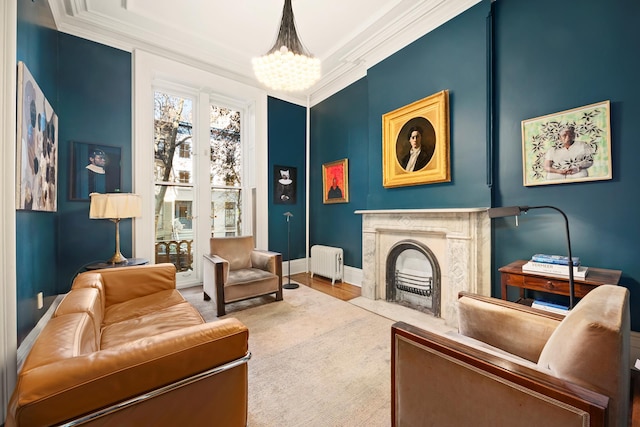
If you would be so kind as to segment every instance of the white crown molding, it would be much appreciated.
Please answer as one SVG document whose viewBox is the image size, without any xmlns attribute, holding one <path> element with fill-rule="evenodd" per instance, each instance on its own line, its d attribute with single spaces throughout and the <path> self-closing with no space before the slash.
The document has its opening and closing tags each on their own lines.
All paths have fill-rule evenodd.
<svg viewBox="0 0 640 427">
<path fill-rule="evenodd" d="M 358 32 L 346 36 L 322 61 L 323 76 L 318 83 L 304 93 L 267 92 L 271 95 L 305 106 L 309 95 L 310 105 L 314 105 L 334 94 L 366 75 L 368 69 L 474 5 L 481 0 L 426 0 L 417 2 L 413 0 L 398 0 L 391 8 Z M 140 49 L 174 60 L 203 69 L 240 82 L 264 89 L 256 80 L 247 55 L 197 36 L 177 37 L 171 32 L 159 35 L 144 29 L 146 25 L 134 25 L 119 16 L 109 16 L 92 9 L 88 0 L 48 0 L 56 26 L 59 31 L 130 52 Z M 122 0 L 122 10 L 124 15 L 132 6 L 127 0 Z"/>
</svg>

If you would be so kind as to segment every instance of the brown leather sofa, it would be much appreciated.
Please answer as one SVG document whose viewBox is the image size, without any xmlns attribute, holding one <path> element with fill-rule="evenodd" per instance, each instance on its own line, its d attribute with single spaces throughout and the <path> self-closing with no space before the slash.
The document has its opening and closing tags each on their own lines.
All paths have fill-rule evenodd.
<svg viewBox="0 0 640 427">
<path fill-rule="evenodd" d="M 77 276 L 70 291 L 61 302 L 33 345 L 18 376 L 17 384 L 9 405 L 6 426 L 92 425 L 126 426 L 159 425 L 208 426 L 212 425 L 245 426 L 247 422 L 247 389 L 248 329 L 236 319 L 226 319 L 206 324 L 198 311 L 175 289 L 175 267 L 170 263 L 135 267 L 122 267 L 82 273 Z"/>
<path fill-rule="evenodd" d="M 392 426 L 543 426 L 547 427 L 594 426 L 624 427 L 629 424 L 630 384 L 630 330 L 629 291 L 624 287 L 603 285 L 588 293 L 566 317 L 497 299 L 462 292 L 458 301 L 459 333 L 439 335 L 402 323 L 392 326 Z"/>
</svg>

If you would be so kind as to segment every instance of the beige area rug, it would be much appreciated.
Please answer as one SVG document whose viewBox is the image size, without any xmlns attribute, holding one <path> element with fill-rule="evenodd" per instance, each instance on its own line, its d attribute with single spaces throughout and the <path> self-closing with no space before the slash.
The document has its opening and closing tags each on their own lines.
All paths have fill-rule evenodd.
<svg viewBox="0 0 640 427">
<path fill-rule="evenodd" d="M 284 290 L 284 301 L 277 302 L 270 296 L 228 305 L 226 317 L 235 317 L 249 327 L 249 347 L 253 357 L 249 362 L 248 427 L 301 426 L 368 426 L 390 426 L 390 328 L 394 321 L 304 286 L 291 290 Z M 199 309 L 207 321 L 215 320 L 215 304 L 203 301 L 201 287 L 180 289 L 184 296 Z"/>
</svg>

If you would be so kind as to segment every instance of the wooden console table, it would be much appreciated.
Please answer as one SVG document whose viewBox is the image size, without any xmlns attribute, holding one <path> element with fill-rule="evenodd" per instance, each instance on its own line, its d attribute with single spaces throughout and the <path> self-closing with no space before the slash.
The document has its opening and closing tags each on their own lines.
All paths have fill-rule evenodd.
<svg viewBox="0 0 640 427">
<path fill-rule="evenodd" d="M 527 289 L 561 295 L 569 296 L 569 278 L 567 277 L 527 271 L 523 271 L 522 266 L 528 261 L 522 260 L 518 260 L 500 268 L 501 278 L 501 296 L 503 300 L 507 300 L 507 286 L 511 286 L 520 288 L 520 297 L 524 298 L 525 289 Z M 574 278 L 574 294 L 576 298 L 584 297 L 587 293 L 596 287 L 605 284 L 610 284 L 617 285 L 622 273 L 620 270 L 612 270 L 590 267 L 585 278 Z"/>
</svg>

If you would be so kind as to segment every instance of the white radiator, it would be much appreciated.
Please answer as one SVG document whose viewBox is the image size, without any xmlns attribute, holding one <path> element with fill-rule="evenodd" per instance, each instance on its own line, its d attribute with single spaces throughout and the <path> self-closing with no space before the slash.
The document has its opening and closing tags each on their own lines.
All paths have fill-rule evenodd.
<svg viewBox="0 0 640 427">
<path fill-rule="evenodd" d="M 311 277 L 316 274 L 332 279 L 332 285 L 334 284 L 336 279 L 343 280 L 343 249 L 339 248 L 319 245 L 315 245 L 311 247 Z"/>
</svg>

